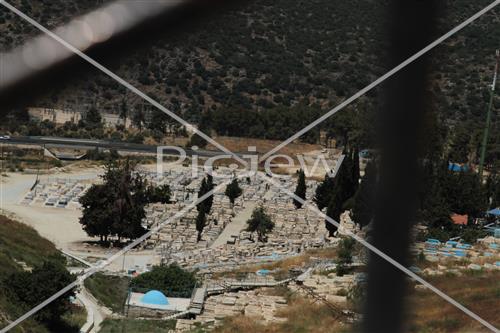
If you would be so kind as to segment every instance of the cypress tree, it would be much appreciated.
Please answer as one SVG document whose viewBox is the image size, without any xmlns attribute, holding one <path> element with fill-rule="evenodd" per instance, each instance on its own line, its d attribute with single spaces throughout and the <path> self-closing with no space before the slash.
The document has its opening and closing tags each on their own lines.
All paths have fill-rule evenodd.
<svg viewBox="0 0 500 333">
<path fill-rule="evenodd" d="M 352 172 L 353 190 L 355 194 L 357 191 L 359 186 L 360 172 L 359 163 L 360 165 L 359 156 L 359 151 L 356 147 L 353 152 L 352 159 Z"/>
<path fill-rule="evenodd" d="M 328 206 L 329 203 L 331 198 L 334 181 L 334 178 L 329 176 L 328 172 L 324 178 L 323 182 L 317 186 L 316 190 L 315 195 L 313 200 L 316 204 L 319 210 L 323 210 L 324 208 Z"/>
<path fill-rule="evenodd" d="M 306 191 L 305 174 L 302 168 L 299 172 L 298 179 L 297 188 L 296 186 L 295 194 L 299 197 L 304 200 L 306 199 Z M 294 197 L 293 202 L 296 208 L 298 209 L 302 207 L 302 203 L 297 200 Z"/>
<path fill-rule="evenodd" d="M 340 215 L 342 212 L 342 207 L 344 201 L 342 197 L 342 192 L 339 190 L 335 190 L 328 205 L 326 215 L 338 223 L 340 220 Z M 327 220 L 325 220 L 325 225 L 330 237 L 333 237 L 335 232 L 338 230 L 337 226 L 331 223 Z M 336 181 L 334 185 L 338 185 L 339 181 Z M 333 187 L 339 187 L 335 186 Z"/>
<path fill-rule="evenodd" d="M 198 233 L 197 236 L 197 241 L 198 243 L 201 239 L 201 235 L 203 230 L 206 225 L 206 212 L 203 210 L 199 210 L 198 213 L 196 220 L 196 229 Z"/>
<path fill-rule="evenodd" d="M 239 184 L 237 178 L 234 178 L 232 182 L 226 186 L 225 194 L 229 199 L 232 205 L 234 205 L 236 199 L 242 195 L 242 190 L 239 186 Z"/>
<path fill-rule="evenodd" d="M 370 162 L 365 169 L 365 173 L 356 193 L 354 197 L 354 203 L 352 211 L 352 217 L 354 222 L 359 225 L 361 229 L 365 226 L 369 224 L 373 217 L 374 213 L 373 204 L 375 195 L 376 173 L 374 165 Z"/>
</svg>

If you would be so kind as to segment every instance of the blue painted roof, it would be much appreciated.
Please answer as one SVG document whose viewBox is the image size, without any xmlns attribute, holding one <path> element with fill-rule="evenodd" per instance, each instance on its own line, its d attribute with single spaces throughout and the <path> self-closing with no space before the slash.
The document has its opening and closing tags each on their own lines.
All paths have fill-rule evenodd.
<svg viewBox="0 0 500 333">
<path fill-rule="evenodd" d="M 143 295 L 141 299 L 141 302 L 148 304 L 159 305 L 169 305 L 169 303 L 167 297 L 161 292 L 157 290 L 152 290 Z"/>
</svg>

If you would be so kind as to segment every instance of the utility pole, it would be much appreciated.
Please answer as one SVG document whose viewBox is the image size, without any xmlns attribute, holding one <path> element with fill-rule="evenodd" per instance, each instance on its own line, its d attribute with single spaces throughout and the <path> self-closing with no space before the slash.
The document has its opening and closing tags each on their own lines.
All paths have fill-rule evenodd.
<svg viewBox="0 0 500 333">
<path fill-rule="evenodd" d="M 487 114 L 486 124 L 481 148 L 480 160 L 479 169 L 479 176 L 482 180 L 483 174 L 484 164 L 488 139 L 489 135 L 489 128 L 491 124 L 491 112 L 493 104 L 495 89 L 498 72 L 500 57 L 500 50 L 496 50 L 496 63 L 493 78 L 493 82 L 491 86 L 490 97 Z"/>
</svg>

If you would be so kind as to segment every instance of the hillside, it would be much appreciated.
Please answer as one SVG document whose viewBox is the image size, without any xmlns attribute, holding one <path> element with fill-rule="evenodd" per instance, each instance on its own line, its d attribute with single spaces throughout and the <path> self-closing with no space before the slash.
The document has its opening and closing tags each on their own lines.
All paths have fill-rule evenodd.
<svg viewBox="0 0 500 333">
<path fill-rule="evenodd" d="M 303 126 L 319 112 L 324 112 L 378 77 L 385 71 L 382 61 L 386 55 L 385 29 L 387 1 L 354 0 L 350 1 L 313 0 L 309 1 L 258 0 L 241 10 L 231 12 L 205 23 L 195 31 L 160 40 L 149 48 L 135 52 L 118 65 L 115 70 L 121 76 L 187 119 L 196 122 L 209 110 L 237 110 L 242 112 L 265 111 L 278 107 L 287 108 L 298 103 L 315 106 L 309 117 L 300 117 L 294 126 Z M 495 8 L 432 52 L 434 81 L 432 87 L 441 116 L 452 127 L 458 125 L 460 134 L 467 133 L 465 137 L 452 137 L 459 145 L 477 146 L 479 131 L 484 121 L 488 95 L 487 87 L 491 83 L 495 49 L 499 47 L 500 33 L 498 26 L 500 20 L 499 9 Z M 132 110 L 139 110 L 144 107 L 137 97 L 124 93 L 124 89 L 105 76 L 98 74 L 89 79 L 77 80 L 41 100 L 40 105 L 86 111 L 95 101 L 101 110 L 118 113 L 124 97 Z M 33 2 L 22 0 L 13 0 L 22 10 L 47 26 L 53 27 L 96 6 L 100 1 L 48 0 Z M 490 3 L 490 0 L 446 0 L 439 26 L 439 35 L 443 34 Z M 7 50 L 35 34 L 33 29 L 1 7 L 0 16 L 1 44 Z M 352 105 L 345 112 L 375 111 L 377 107 L 377 90 Z M 259 128 L 242 134 L 229 130 L 222 135 L 259 137 L 266 131 Z M 278 123 L 286 116 L 270 117 L 279 134 L 266 134 L 268 139 L 282 139 Z M 498 137 L 493 137 L 491 141 L 498 153 Z M 500 106 L 500 97 L 495 98 L 496 109 Z M 494 126 L 498 129 L 498 119 L 495 115 Z M 331 122 L 322 128 L 333 126 Z"/>
<path fill-rule="evenodd" d="M 29 309 L 19 303 L 9 291 L 6 285 L 8 278 L 14 273 L 18 273 L 24 270 L 29 270 L 36 266 L 40 265 L 49 259 L 58 260 L 63 259 L 53 244 L 49 241 L 39 235 L 35 230 L 30 227 L 0 215 L 0 328 L 5 326 L 8 320 L 12 320 L 22 315 Z M 44 333 L 50 332 L 47 328 L 32 318 L 31 318 L 14 328 L 11 332 L 21 332 Z M 69 327 L 71 330 L 75 327 Z"/>
</svg>

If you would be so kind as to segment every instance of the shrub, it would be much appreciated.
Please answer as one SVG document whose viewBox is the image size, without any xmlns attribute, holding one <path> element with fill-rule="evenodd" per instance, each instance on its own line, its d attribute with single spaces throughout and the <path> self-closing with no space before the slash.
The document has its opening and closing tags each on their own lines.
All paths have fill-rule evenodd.
<svg viewBox="0 0 500 333">
<path fill-rule="evenodd" d="M 158 290 L 164 293 L 165 295 L 175 297 L 189 297 L 197 282 L 197 280 L 194 273 L 185 270 L 176 264 L 156 266 L 150 271 L 140 275 L 132 280 L 131 284 L 132 288 L 145 290 Z"/>
</svg>

